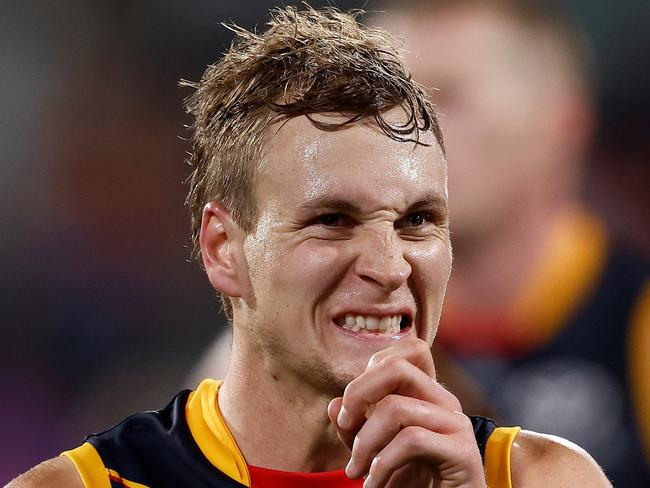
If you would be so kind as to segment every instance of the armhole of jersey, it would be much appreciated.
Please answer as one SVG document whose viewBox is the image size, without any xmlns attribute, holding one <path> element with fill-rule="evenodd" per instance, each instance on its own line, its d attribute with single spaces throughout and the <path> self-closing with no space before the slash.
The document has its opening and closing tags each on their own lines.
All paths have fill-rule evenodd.
<svg viewBox="0 0 650 488">
<path fill-rule="evenodd" d="M 73 462 L 86 488 L 111 488 L 107 471 L 96 449 L 90 443 L 86 442 L 73 450 L 63 452 L 60 456 L 66 456 Z"/>
<path fill-rule="evenodd" d="M 511 475 L 511 467 L 510 458 L 512 445 L 517 434 L 520 430 L 520 427 L 497 427 L 490 436 L 487 442 L 485 456 L 485 461 L 486 479 L 488 488 L 512 488 Z"/>
<path fill-rule="evenodd" d="M 632 389 L 632 398 L 637 421 L 640 428 L 640 440 L 645 452 L 646 459 L 650 462 L 650 391 L 648 387 L 650 380 L 650 281 L 646 282 L 633 311 L 630 333 L 628 338 L 629 376 Z"/>
</svg>

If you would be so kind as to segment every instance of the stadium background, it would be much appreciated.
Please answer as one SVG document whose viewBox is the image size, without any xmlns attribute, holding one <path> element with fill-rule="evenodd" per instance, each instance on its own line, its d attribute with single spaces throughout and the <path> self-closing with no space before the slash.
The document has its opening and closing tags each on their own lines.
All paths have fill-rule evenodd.
<svg viewBox="0 0 650 488">
<path fill-rule="evenodd" d="M 188 262 L 189 214 L 183 205 L 188 168 L 184 163 L 186 118 L 180 104 L 189 91 L 177 87 L 179 78 L 197 79 L 205 67 L 227 48 L 231 34 L 218 23 L 231 20 L 246 27 L 261 26 L 272 1 L 227 2 L 214 0 L 129 2 L 65 0 L 61 2 L 5 1 L 0 6 L 0 223 L 4 232 L 0 240 L 0 342 L 3 352 L 0 358 L 0 481 L 4 482 L 33 464 L 78 444 L 86 433 L 103 429 L 132 411 L 159 407 L 187 382 L 188 371 L 223 324 L 212 291 L 196 265 Z M 650 154 L 650 66 L 646 60 L 650 39 L 650 4 L 642 0 L 612 1 L 569 0 L 560 3 L 580 22 L 593 39 L 601 87 L 599 102 L 601 128 L 594 149 L 584 197 L 605 217 L 612 230 L 635 252 L 650 257 L 648 158 Z M 373 2 L 337 1 L 335 6 L 373 8 Z"/>
</svg>

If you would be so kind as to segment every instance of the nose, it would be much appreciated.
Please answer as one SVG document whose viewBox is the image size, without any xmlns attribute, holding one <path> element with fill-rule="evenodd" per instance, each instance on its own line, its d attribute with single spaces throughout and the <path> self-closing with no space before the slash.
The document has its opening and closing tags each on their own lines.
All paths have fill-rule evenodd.
<svg viewBox="0 0 650 488">
<path fill-rule="evenodd" d="M 373 232 L 361 245 L 355 264 L 355 272 L 361 279 L 375 283 L 389 291 L 396 290 L 405 283 L 411 273 L 411 266 L 404 256 L 400 246 L 399 239 L 395 234 L 394 230 L 390 229 L 385 232 Z"/>
</svg>

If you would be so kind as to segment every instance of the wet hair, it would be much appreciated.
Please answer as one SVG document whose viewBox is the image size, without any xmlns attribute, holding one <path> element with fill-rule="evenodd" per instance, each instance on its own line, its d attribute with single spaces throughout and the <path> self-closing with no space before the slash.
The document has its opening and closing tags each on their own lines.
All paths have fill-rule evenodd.
<svg viewBox="0 0 650 488">
<path fill-rule="evenodd" d="M 219 201 L 229 212 L 234 222 L 247 233 L 255 229 L 259 208 L 254 196 L 257 177 L 264 168 L 265 148 L 270 125 L 276 122 L 303 115 L 315 126 L 326 131 L 337 130 L 370 116 L 387 136 L 398 141 L 418 141 L 420 131 L 432 131 L 444 153 L 444 145 L 436 114 L 423 87 L 413 81 L 404 67 L 390 35 L 378 28 L 366 27 L 357 20 L 362 11 L 342 12 L 334 8 L 315 9 L 305 6 L 299 9 L 294 7 L 278 8 L 271 11 L 266 31 L 259 34 L 234 25 L 226 26 L 236 34 L 231 47 L 219 61 L 209 66 L 199 82 L 182 81 L 181 85 L 195 88 L 194 93 L 186 99 L 186 111 L 193 116 L 189 164 L 193 166 L 187 203 L 191 211 L 193 255 L 200 262 L 199 239 L 203 207 L 210 201 Z M 391 124 L 384 117 L 385 111 L 401 106 L 408 116 L 404 123 Z M 341 113 L 348 117 L 343 123 L 328 123 L 310 116 L 318 113 Z M 225 310 L 230 314 L 229 301 L 224 299 Z"/>
</svg>

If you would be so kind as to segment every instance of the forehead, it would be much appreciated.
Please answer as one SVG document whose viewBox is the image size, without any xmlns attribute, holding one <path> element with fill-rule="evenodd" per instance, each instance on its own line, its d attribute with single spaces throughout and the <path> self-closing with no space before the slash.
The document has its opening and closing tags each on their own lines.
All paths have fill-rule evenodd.
<svg viewBox="0 0 650 488">
<path fill-rule="evenodd" d="M 258 201 L 281 198 L 285 204 L 300 203 L 306 200 L 332 195 L 348 199 L 354 197 L 369 205 L 398 205 L 423 193 L 437 193 L 446 199 L 446 161 L 432 132 L 420 133 L 420 141 L 428 145 L 393 140 L 379 128 L 371 117 L 337 130 L 331 131 L 319 129 L 303 115 L 279 124 L 271 128 L 271 135 L 266 154 L 266 165 L 258 185 Z M 347 119 L 339 115 L 317 114 L 318 121 L 338 123 Z M 403 122 L 403 112 L 398 109 L 387 113 L 388 122 Z"/>
</svg>

